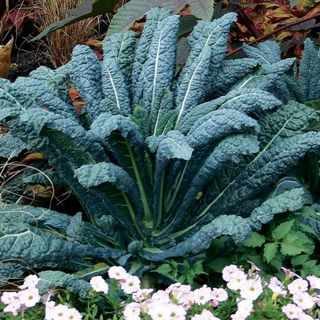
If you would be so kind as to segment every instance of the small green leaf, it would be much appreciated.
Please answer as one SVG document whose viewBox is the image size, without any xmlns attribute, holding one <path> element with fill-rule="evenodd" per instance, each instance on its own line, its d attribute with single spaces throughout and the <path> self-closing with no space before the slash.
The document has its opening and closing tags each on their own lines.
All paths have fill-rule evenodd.
<svg viewBox="0 0 320 320">
<path fill-rule="evenodd" d="M 303 233 L 308 233 L 318 237 L 318 235 L 316 231 L 314 229 L 307 225 L 303 223 L 301 223 L 299 227 L 300 227 L 301 231 L 305 232 Z"/>
<path fill-rule="evenodd" d="M 278 244 L 276 243 L 267 243 L 264 247 L 264 256 L 267 262 L 270 263 L 270 262 L 275 256 L 277 252 L 278 246 Z"/>
<path fill-rule="evenodd" d="M 243 243 L 244 246 L 248 247 L 257 248 L 255 247 L 260 247 L 265 243 L 266 239 L 264 236 L 256 232 L 252 232 L 251 236 L 245 241 Z"/>
<path fill-rule="evenodd" d="M 306 274 L 302 276 L 304 277 L 311 274 L 318 277 L 320 276 L 320 265 L 316 265 L 308 270 L 310 272 L 306 272 Z"/>
<path fill-rule="evenodd" d="M 203 261 L 197 261 L 192 268 L 193 273 L 196 275 L 204 274 L 205 273 L 203 267 Z"/>
<path fill-rule="evenodd" d="M 300 255 L 296 256 L 291 259 L 291 262 L 293 266 L 298 266 L 302 265 L 309 259 L 309 255 L 305 254 Z"/>
<path fill-rule="evenodd" d="M 163 264 L 161 265 L 156 269 L 152 272 L 156 272 L 160 274 L 168 276 L 168 275 L 172 270 L 172 268 L 170 264 Z"/>
<path fill-rule="evenodd" d="M 303 268 L 311 268 L 316 266 L 317 264 L 317 260 L 310 260 L 308 261 L 303 264 Z"/>
<path fill-rule="evenodd" d="M 274 258 L 270 261 L 270 265 L 274 267 L 275 269 L 280 270 L 283 265 L 283 255 L 279 252 L 277 252 Z"/>
<path fill-rule="evenodd" d="M 293 226 L 295 222 L 296 221 L 292 219 L 292 220 L 282 223 L 277 227 L 273 230 L 272 235 L 275 240 L 278 241 L 284 237 L 289 233 Z"/>
<path fill-rule="evenodd" d="M 283 240 L 281 244 L 281 252 L 285 255 L 287 255 L 292 256 L 301 254 L 303 252 L 312 254 L 314 250 L 314 245 L 313 241 L 302 232 L 300 231 L 296 231 L 298 232 L 290 232 Z"/>
<path fill-rule="evenodd" d="M 182 274 L 184 275 L 179 276 L 178 278 L 178 282 L 181 283 L 185 283 L 186 279 L 187 281 L 188 275 Z M 189 280 L 188 282 L 190 283 Z"/>
</svg>

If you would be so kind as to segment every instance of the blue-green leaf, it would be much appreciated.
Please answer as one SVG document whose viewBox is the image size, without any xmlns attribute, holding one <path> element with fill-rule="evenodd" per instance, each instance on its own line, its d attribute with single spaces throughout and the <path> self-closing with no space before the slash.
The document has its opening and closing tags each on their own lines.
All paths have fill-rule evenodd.
<svg viewBox="0 0 320 320">
<path fill-rule="evenodd" d="M 264 202 L 258 207 L 253 210 L 250 216 L 250 221 L 252 228 L 256 230 L 260 230 L 262 225 L 268 223 L 273 219 L 275 214 L 283 213 L 288 212 L 294 212 L 302 208 L 306 204 L 310 201 L 310 198 L 306 191 L 302 188 L 295 188 L 275 196 L 268 199 Z"/>
<path fill-rule="evenodd" d="M 73 84 L 80 93 L 80 96 L 84 99 L 85 103 L 85 107 L 89 114 L 92 120 L 99 115 L 100 103 L 102 99 L 101 69 L 100 64 L 95 53 L 87 46 L 83 45 L 77 45 L 73 50 L 71 63 L 68 74 Z"/>
<path fill-rule="evenodd" d="M 76 294 L 83 298 L 87 298 L 92 288 L 90 284 L 84 280 L 80 279 L 75 275 L 71 274 L 67 274 L 61 271 L 43 271 L 39 273 L 40 280 L 38 284 L 38 288 L 40 295 L 48 294 L 52 289 L 59 288 L 64 288 L 71 292 Z"/>
<path fill-rule="evenodd" d="M 23 150 L 27 148 L 26 144 L 19 138 L 14 136 L 9 132 L 4 135 L 0 137 L 0 157 L 5 158 L 10 158 L 18 156 Z"/>
<path fill-rule="evenodd" d="M 262 146 L 267 148 L 270 144 L 286 138 L 291 137 L 299 133 L 303 133 L 308 131 L 312 123 L 319 119 L 319 113 L 316 111 L 302 104 L 293 101 L 288 104 L 280 108 L 275 112 L 268 115 L 260 120 L 259 119 L 259 124 L 261 128 L 259 136 Z"/>
<path fill-rule="evenodd" d="M 191 237 L 166 250 L 162 250 L 158 253 L 150 253 L 145 250 L 144 255 L 146 259 L 153 261 L 160 261 L 168 258 L 177 257 L 184 257 L 188 255 L 194 255 L 207 249 L 211 244 L 213 240 L 223 235 L 229 235 L 236 243 L 240 243 L 246 239 L 250 234 L 251 230 L 247 220 L 240 217 L 231 215 L 227 216 L 222 215 L 215 219 L 210 223 L 204 226 Z"/>
<path fill-rule="evenodd" d="M 304 46 L 304 53 L 300 63 L 299 72 L 299 79 L 298 81 L 304 95 L 304 101 L 316 100 L 320 98 L 319 87 L 320 89 L 320 58 L 318 50 L 315 47 L 313 43 L 310 39 L 306 39 Z"/>
<path fill-rule="evenodd" d="M 105 97 L 105 101 L 107 108 L 109 103 L 111 105 L 106 110 L 101 110 L 101 112 L 105 112 L 109 111 L 113 113 L 118 113 L 126 115 L 130 113 L 130 104 L 128 90 L 126 86 L 125 79 L 115 58 L 104 58 L 102 65 L 102 89 Z M 103 104 L 99 106 L 102 109 Z M 114 112 L 111 111 L 118 111 Z"/>
<path fill-rule="evenodd" d="M 142 73 L 144 65 L 148 59 L 148 55 L 152 40 L 155 32 L 158 28 L 159 23 L 166 18 L 170 16 L 171 10 L 166 8 L 154 8 L 147 12 L 147 19 L 135 53 L 135 55 L 132 72 L 133 99 L 133 104 L 137 105 L 142 98 L 143 90 L 143 85 L 139 82 L 140 74 Z"/>
<path fill-rule="evenodd" d="M 281 101 L 280 101 L 271 94 L 265 91 L 259 89 L 251 88 L 244 88 L 230 91 L 227 95 L 221 97 L 214 100 L 203 103 L 193 108 L 186 116 L 182 118 L 179 127 L 179 131 L 185 133 L 189 131 L 190 129 L 199 118 L 206 115 L 212 111 L 219 109 L 233 109 L 242 112 L 246 114 L 250 114 L 261 111 L 267 111 L 272 109 L 277 106 L 281 105 Z"/>
<path fill-rule="evenodd" d="M 132 32 L 124 32 L 122 33 L 118 33 L 108 36 L 104 39 L 102 43 L 103 51 L 104 58 L 108 58 L 115 59 L 123 75 L 126 82 L 127 87 L 130 88 L 131 84 L 132 65 L 134 56 L 136 41 L 136 33 Z"/>
<path fill-rule="evenodd" d="M 139 78 L 139 83 L 143 85 L 143 93 L 142 100 L 138 103 L 150 112 L 153 112 L 155 108 L 160 109 L 156 104 L 159 104 L 159 98 L 165 88 L 170 88 L 172 83 L 175 68 L 176 48 L 176 42 L 179 20 L 179 16 L 170 16 L 160 22 L 158 27 L 155 31 L 153 37 L 150 47 L 148 56 Z"/>
</svg>

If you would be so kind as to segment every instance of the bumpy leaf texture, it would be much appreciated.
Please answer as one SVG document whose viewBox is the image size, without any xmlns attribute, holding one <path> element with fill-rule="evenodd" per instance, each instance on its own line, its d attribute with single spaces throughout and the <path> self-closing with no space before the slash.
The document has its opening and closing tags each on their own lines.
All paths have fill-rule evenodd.
<svg viewBox="0 0 320 320">
<path fill-rule="evenodd" d="M 0 264 L 0 277 L 5 278 L 15 274 L 14 267 L 18 264 L 23 268 L 55 268 L 66 271 L 77 270 L 101 260 L 111 263 L 129 264 L 138 258 L 156 262 L 169 258 L 194 256 L 205 251 L 216 238 L 227 234 L 236 245 L 246 239 L 251 231 L 272 220 L 274 215 L 297 210 L 310 201 L 310 195 L 300 184 L 296 164 L 308 153 L 320 153 L 320 134 L 309 129 L 318 118 L 318 112 L 303 104 L 287 101 L 296 95 L 292 89 L 300 86 L 300 96 L 317 99 L 313 89 L 318 83 L 316 69 L 310 70 L 311 60 L 318 64 L 318 55 L 310 42 L 306 42 L 306 52 L 301 65 L 299 81 L 292 77 L 294 59 L 281 60 L 279 45 L 269 41 L 255 47 L 243 46 L 248 58 L 231 60 L 224 60 L 230 26 L 237 18 L 233 12 L 213 21 L 200 21 L 187 39 L 190 50 L 185 66 L 176 76 L 176 59 L 179 18 L 168 9 L 154 8 L 147 13 L 147 21 L 140 38 L 132 32 L 114 34 L 103 41 L 103 61 L 99 61 L 91 49 L 83 45 L 76 46 L 70 63 L 56 70 L 40 67 L 28 77 L 18 79 L 13 83 L 0 79 L 0 121 L 11 130 L 0 144 L 0 154 L 6 156 L 24 149 L 43 153 L 55 170 L 51 181 L 68 188 L 79 202 L 83 211 L 73 216 L 20 203 L 0 205 L 0 261 L 10 260 L 10 264 Z M 64 274 L 61 285 L 86 295 L 86 287 Z M 67 93 L 72 85 L 85 103 L 81 110 L 75 110 Z M 29 183 L 47 184 L 38 175 L 24 178 Z M 50 284 L 60 274 L 45 274 Z"/>
</svg>

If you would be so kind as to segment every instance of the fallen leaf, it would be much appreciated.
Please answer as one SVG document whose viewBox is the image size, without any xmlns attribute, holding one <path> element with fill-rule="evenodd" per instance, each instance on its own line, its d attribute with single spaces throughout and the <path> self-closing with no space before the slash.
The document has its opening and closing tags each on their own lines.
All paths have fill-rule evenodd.
<svg viewBox="0 0 320 320">
<path fill-rule="evenodd" d="M 0 77 L 5 78 L 7 78 L 9 74 L 10 64 L 11 54 L 13 46 L 13 38 L 5 45 L 0 45 Z"/>
<path fill-rule="evenodd" d="M 23 163 L 27 163 L 35 160 L 43 160 L 45 159 L 43 154 L 39 153 L 33 153 L 29 154 L 25 157 L 24 158 L 21 162 Z"/>
</svg>

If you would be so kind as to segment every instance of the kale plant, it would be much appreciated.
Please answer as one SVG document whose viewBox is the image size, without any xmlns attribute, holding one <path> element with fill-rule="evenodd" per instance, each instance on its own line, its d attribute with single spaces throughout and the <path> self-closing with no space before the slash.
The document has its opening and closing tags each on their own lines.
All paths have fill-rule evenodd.
<svg viewBox="0 0 320 320">
<path fill-rule="evenodd" d="M 257 48 L 250 48 L 254 57 L 236 60 L 224 60 L 230 26 L 237 16 L 231 13 L 211 22 L 200 21 L 188 38 L 190 52 L 183 70 L 176 76 L 176 46 L 179 18 L 166 9 L 152 9 L 148 14 L 143 32 L 139 40 L 133 32 L 114 34 L 103 41 L 104 59 L 100 62 L 89 47 L 80 45 L 75 48 L 70 62 L 56 71 L 41 67 L 31 73 L 30 77 L 19 78 L 13 83 L 0 80 L 0 121 L 11 129 L 6 139 L 16 146 L 44 154 L 55 171 L 80 202 L 83 211 L 73 216 L 38 207 L 15 204 L 0 204 L 0 254 L 2 275 L 16 274 L 18 268 L 58 268 L 64 270 L 78 270 L 95 261 L 128 264 L 135 267 L 152 268 L 165 259 L 195 256 L 204 252 L 216 238 L 226 234 L 236 244 L 240 243 L 279 213 L 297 210 L 310 201 L 310 196 L 298 180 L 283 179 L 288 173 L 292 175 L 297 162 L 309 152 L 318 152 L 320 147 L 320 133 L 309 131 L 309 125 L 319 117 L 317 111 L 295 102 L 283 105 L 279 98 L 283 89 L 278 81 L 293 63 L 291 59 L 282 61 L 266 52 L 263 59 L 274 59 L 265 66 L 254 53 Z M 72 83 L 86 103 L 81 112 L 77 112 L 70 101 L 68 90 Z M 2 143 L 2 152 L 7 152 L 13 144 Z M 276 89 L 277 98 L 266 90 Z M 33 178 L 41 183 L 39 176 Z"/>
</svg>

